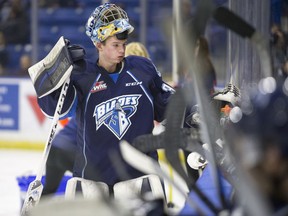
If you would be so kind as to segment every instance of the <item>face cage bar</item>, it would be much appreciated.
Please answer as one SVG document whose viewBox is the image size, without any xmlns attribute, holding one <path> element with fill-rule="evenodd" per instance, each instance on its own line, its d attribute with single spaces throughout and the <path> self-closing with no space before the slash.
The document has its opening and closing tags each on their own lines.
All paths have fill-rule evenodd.
<svg viewBox="0 0 288 216">
<path fill-rule="evenodd" d="M 101 22 L 101 26 L 106 25 L 107 25 L 112 22 L 118 19 L 123 19 L 128 20 L 128 18 L 127 14 L 124 10 L 119 7 L 115 5 L 109 8 L 103 8 L 100 12 L 98 16 L 102 23 Z"/>
</svg>

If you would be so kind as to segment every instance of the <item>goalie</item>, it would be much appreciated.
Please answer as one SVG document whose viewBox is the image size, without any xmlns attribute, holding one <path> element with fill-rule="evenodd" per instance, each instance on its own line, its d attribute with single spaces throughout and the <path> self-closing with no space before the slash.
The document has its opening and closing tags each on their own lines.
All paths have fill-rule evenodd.
<svg viewBox="0 0 288 216">
<path fill-rule="evenodd" d="M 96 8 L 88 19 L 86 26 L 86 33 L 90 38 L 98 51 L 99 57 L 95 63 L 85 60 L 84 51 L 80 46 L 71 46 L 62 38 L 61 46 L 68 47 L 69 55 L 64 54 L 58 55 L 48 71 L 43 69 L 43 64 L 36 70 L 31 68 L 29 72 L 39 99 L 38 101 L 41 108 L 48 116 L 52 117 L 59 97 L 60 88 L 67 77 L 71 78 L 61 115 L 64 118 L 76 112 L 77 130 L 77 152 L 73 172 L 73 176 L 91 180 L 104 182 L 108 185 L 111 192 L 115 183 L 123 180 L 117 169 L 112 164 L 114 159 L 110 155 L 116 152 L 125 168 L 126 174 L 132 179 L 144 175 L 121 160 L 121 155 L 119 151 L 119 141 L 124 140 L 131 142 L 140 135 L 153 133 L 154 121 L 163 122 L 165 110 L 170 96 L 175 90 L 163 81 L 160 73 L 152 62 L 147 58 L 136 56 L 125 57 L 125 48 L 129 34 L 135 29 L 130 24 L 126 12 L 114 4 L 106 3 Z M 69 73 L 64 73 L 61 68 L 70 68 L 69 61 L 74 69 Z M 157 151 L 149 155 L 157 160 Z M 32 75 L 37 71 L 37 76 Z"/>
</svg>

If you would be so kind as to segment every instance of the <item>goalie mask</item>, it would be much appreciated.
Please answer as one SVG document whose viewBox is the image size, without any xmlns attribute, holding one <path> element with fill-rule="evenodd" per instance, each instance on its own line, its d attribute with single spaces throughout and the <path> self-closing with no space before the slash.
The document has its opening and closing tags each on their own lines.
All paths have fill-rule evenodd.
<svg viewBox="0 0 288 216">
<path fill-rule="evenodd" d="M 105 41 L 108 37 L 116 35 L 118 39 L 126 39 L 128 35 L 134 30 L 134 26 L 130 25 L 129 20 L 127 14 L 123 9 L 119 7 L 114 4 L 108 3 L 99 6 L 93 11 L 88 20 L 86 24 L 86 35 L 91 39 L 93 43 Z"/>
</svg>

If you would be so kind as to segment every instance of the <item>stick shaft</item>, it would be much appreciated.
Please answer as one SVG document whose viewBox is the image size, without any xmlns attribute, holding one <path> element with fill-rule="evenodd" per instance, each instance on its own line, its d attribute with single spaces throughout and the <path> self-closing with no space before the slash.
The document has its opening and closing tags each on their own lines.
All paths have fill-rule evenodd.
<svg viewBox="0 0 288 216">
<path fill-rule="evenodd" d="M 70 78 L 67 78 L 67 79 L 63 85 L 61 91 L 60 96 L 58 100 L 54 115 L 50 131 L 49 135 L 47 139 L 45 147 L 43 152 L 41 164 L 38 171 L 36 176 L 36 180 L 41 180 L 44 170 L 48 157 L 51 148 L 52 140 L 53 140 L 57 129 L 58 123 L 62 109 L 67 92 L 68 87 L 70 82 Z"/>
<path fill-rule="evenodd" d="M 52 141 L 55 135 L 58 123 L 64 102 L 67 92 L 70 81 L 70 77 L 68 77 L 62 87 L 59 99 L 58 100 L 53 119 L 52 124 L 50 131 L 42 156 L 41 164 L 40 164 L 38 172 L 37 172 L 35 180 L 31 182 L 27 191 L 26 195 L 21 211 L 21 216 L 25 216 L 30 209 L 30 208 L 34 206 L 39 202 L 42 192 L 43 186 L 41 182 L 44 170 L 47 160 L 51 147 Z"/>
</svg>

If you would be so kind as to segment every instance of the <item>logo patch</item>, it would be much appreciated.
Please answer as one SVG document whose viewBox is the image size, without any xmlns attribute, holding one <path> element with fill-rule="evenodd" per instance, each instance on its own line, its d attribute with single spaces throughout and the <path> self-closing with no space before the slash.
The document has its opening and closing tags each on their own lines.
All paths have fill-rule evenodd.
<svg viewBox="0 0 288 216">
<path fill-rule="evenodd" d="M 108 89 L 107 88 L 107 84 L 105 83 L 103 82 L 105 81 L 99 81 L 101 82 L 96 82 L 95 86 L 92 88 L 90 92 L 93 93 L 98 92 L 104 90 Z"/>
<path fill-rule="evenodd" d="M 134 115 L 137 110 L 137 107 L 139 103 L 139 99 L 142 95 L 136 94 L 134 95 L 125 95 L 113 98 L 107 101 L 103 102 L 95 107 L 93 115 L 95 119 L 96 127 L 96 131 L 104 124 L 120 141 L 131 125 L 130 117 Z"/>
<path fill-rule="evenodd" d="M 125 84 L 126 87 L 131 86 L 135 86 L 143 84 L 142 83 L 142 81 L 138 82 L 134 82 L 128 83 Z"/>
</svg>

